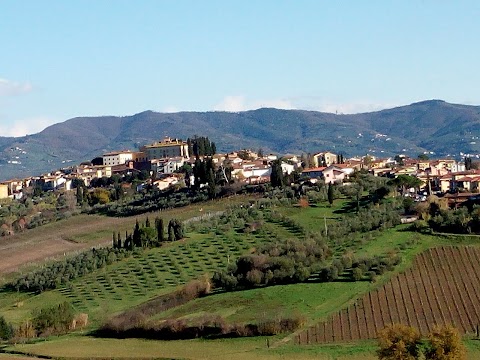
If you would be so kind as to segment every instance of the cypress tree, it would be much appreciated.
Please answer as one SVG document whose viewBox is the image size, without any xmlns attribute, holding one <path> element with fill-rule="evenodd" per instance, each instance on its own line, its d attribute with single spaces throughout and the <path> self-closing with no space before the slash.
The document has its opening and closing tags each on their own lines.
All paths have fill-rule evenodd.
<svg viewBox="0 0 480 360">
<path fill-rule="evenodd" d="M 216 192 L 216 190 L 215 177 L 212 169 L 210 169 L 208 173 L 207 181 L 208 185 L 208 192 L 210 199 L 211 199 L 215 198 Z"/>
<path fill-rule="evenodd" d="M 84 198 L 83 191 L 83 187 L 80 185 L 79 185 L 76 190 L 76 194 L 77 204 L 79 205 L 83 205 Z"/>
<path fill-rule="evenodd" d="M 136 222 L 133 234 L 133 242 L 135 246 L 140 247 L 142 246 L 140 236 L 140 228 L 138 220 L 136 220 Z"/>
<path fill-rule="evenodd" d="M 168 228 L 168 241 L 173 241 L 175 240 L 174 225 L 173 219 L 169 221 Z"/>
<path fill-rule="evenodd" d="M 271 176 L 270 174 L 271 185 L 274 187 L 279 187 L 283 186 L 284 181 L 284 177 L 281 165 L 281 159 L 277 159 L 279 160 L 274 160 L 272 163 Z"/>
<path fill-rule="evenodd" d="M 333 203 L 333 199 L 334 201 L 333 196 L 334 198 L 333 193 L 333 187 L 332 183 L 329 183 L 327 195 L 329 204 L 332 205 Z"/>
<path fill-rule="evenodd" d="M 116 248 L 118 244 L 117 240 L 117 236 L 116 232 L 113 232 L 113 237 L 112 241 L 114 250 Z"/>
</svg>

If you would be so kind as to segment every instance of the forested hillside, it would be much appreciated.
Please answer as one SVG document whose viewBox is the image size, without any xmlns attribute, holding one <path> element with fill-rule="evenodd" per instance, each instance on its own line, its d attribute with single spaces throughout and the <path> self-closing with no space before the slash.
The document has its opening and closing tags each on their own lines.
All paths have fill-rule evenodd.
<svg viewBox="0 0 480 360">
<path fill-rule="evenodd" d="M 236 113 L 224 112 L 195 112 L 159 113 L 148 111 L 125 117 L 78 117 L 49 127 L 40 133 L 18 138 L 0 138 L 0 179 L 36 174 L 90 159 L 107 151 L 129 148 L 135 149 L 142 145 L 168 136 L 184 138 L 197 134 L 214 139 L 220 152 L 246 148 L 259 149 L 279 153 L 297 153 L 327 150 L 343 153 L 347 156 L 370 154 L 377 155 L 390 155 L 405 153 L 415 156 L 422 151 L 434 152 L 437 156 L 454 155 L 459 156 L 460 152 L 478 154 L 480 149 L 477 139 L 480 134 L 480 107 L 474 106 L 450 104 L 439 100 L 431 100 L 377 112 L 345 115 L 298 110 L 261 109 Z"/>
</svg>

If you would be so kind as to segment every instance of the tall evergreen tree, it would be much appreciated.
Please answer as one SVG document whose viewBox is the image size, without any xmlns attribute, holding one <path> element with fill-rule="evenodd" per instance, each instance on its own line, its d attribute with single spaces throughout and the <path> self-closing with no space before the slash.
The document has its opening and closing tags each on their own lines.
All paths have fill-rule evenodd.
<svg viewBox="0 0 480 360">
<path fill-rule="evenodd" d="M 76 190 L 76 194 L 77 204 L 79 205 L 83 205 L 84 197 L 83 192 L 83 188 L 82 186 L 78 186 Z"/>
<path fill-rule="evenodd" d="M 271 185 L 274 187 L 282 187 L 284 184 L 284 176 L 283 171 L 281 166 L 282 162 L 281 159 L 277 159 L 272 162 L 271 169 L 271 173 L 270 177 Z"/>
<path fill-rule="evenodd" d="M 137 219 L 136 222 L 133 234 L 133 244 L 138 247 L 142 247 L 141 240 L 140 228 L 139 223 Z"/>
<path fill-rule="evenodd" d="M 213 170 L 214 169 L 209 169 L 207 180 L 208 186 L 208 192 L 210 199 L 216 198 L 215 197 L 216 193 L 216 189 L 215 176 Z"/>
<path fill-rule="evenodd" d="M 157 218 L 155 219 L 155 223 L 157 234 L 157 240 L 159 244 L 162 244 L 165 240 L 164 230 L 164 226 L 163 219 L 161 218 Z"/>
<path fill-rule="evenodd" d="M 334 196 L 334 191 L 332 183 L 329 183 L 328 188 L 327 195 L 329 204 L 331 205 L 333 204 Z"/>
<path fill-rule="evenodd" d="M 175 240 L 174 224 L 173 219 L 171 219 L 168 224 L 168 241 L 170 241 L 170 242 Z"/>
</svg>

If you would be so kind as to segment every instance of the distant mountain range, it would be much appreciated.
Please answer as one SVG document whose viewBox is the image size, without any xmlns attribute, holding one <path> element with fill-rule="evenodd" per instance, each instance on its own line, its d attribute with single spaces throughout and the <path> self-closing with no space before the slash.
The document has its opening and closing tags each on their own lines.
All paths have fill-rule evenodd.
<svg viewBox="0 0 480 360">
<path fill-rule="evenodd" d="M 227 151 L 246 148 L 284 154 L 289 153 L 316 152 L 326 150 L 342 153 L 346 156 L 363 155 L 367 153 L 378 156 L 384 156 L 404 153 L 415 156 L 423 152 L 433 152 L 437 156 L 460 156 L 460 153 L 480 154 L 480 106 L 452 104 L 439 100 L 430 100 L 376 112 L 347 115 L 298 110 L 284 110 L 269 108 L 234 113 L 230 112 L 195 112 L 159 113 L 148 111 L 130 116 L 78 117 L 51 126 L 39 133 L 22 137 L 0 137 L 0 180 L 39 174 L 92 159 L 108 151 L 126 149 L 136 149 L 140 146 L 168 136 L 186 139 L 194 135 L 207 136 L 215 142 L 219 151 Z"/>
</svg>

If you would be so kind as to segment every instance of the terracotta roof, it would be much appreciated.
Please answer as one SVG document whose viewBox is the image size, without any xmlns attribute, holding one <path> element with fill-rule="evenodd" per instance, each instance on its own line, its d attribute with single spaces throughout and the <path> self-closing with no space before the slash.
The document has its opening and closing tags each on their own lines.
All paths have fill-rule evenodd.
<svg viewBox="0 0 480 360">
<path fill-rule="evenodd" d="M 318 167 L 314 168 L 309 168 L 302 171 L 302 173 L 315 172 L 320 172 L 326 169 L 326 167 Z"/>
</svg>

